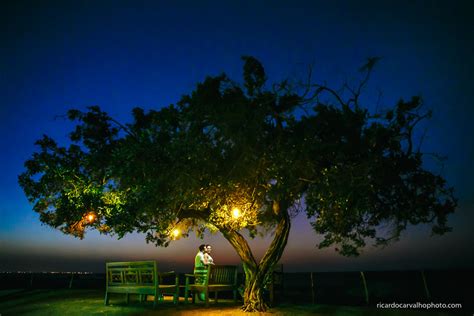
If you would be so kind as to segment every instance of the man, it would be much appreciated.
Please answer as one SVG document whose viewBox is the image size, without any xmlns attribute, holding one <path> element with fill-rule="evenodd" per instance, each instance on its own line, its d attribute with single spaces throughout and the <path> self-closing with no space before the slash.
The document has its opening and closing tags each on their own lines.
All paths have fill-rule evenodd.
<svg viewBox="0 0 474 316">
<path fill-rule="evenodd" d="M 206 275 L 208 264 L 209 266 L 208 256 L 206 256 L 207 248 L 208 245 L 202 244 L 199 246 L 199 250 L 195 257 L 194 271 L 195 279 L 195 284 L 203 284 L 205 281 L 205 273 Z M 205 299 L 205 293 L 201 292 L 198 296 L 200 300 L 204 301 Z"/>
<path fill-rule="evenodd" d="M 201 244 L 199 247 L 199 250 L 195 257 L 194 272 L 194 274 L 201 272 L 206 269 L 207 269 L 207 259 L 205 258 L 206 246 L 205 244 Z"/>
</svg>

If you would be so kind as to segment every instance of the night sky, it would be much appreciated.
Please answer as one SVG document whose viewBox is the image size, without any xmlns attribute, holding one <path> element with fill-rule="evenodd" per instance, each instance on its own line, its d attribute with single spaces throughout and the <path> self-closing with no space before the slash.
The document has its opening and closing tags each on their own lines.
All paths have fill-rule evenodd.
<svg viewBox="0 0 474 316">
<path fill-rule="evenodd" d="M 96 104 L 123 123 L 130 121 L 132 107 L 156 109 L 176 102 L 207 76 L 223 72 L 240 81 L 243 55 L 255 56 L 263 63 L 271 83 L 288 77 L 304 78 L 309 65 L 313 65 L 314 80 L 338 87 L 345 80 L 357 80 L 359 67 L 371 56 L 382 56 L 373 74 L 364 99 L 367 107 L 373 108 L 378 91 L 383 91 L 381 106 L 392 106 L 401 98 L 409 99 L 413 95 L 422 95 L 426 109 L 434 110 L 433 118 L 420 128 L 427 133 L 423 145 L 424 152 L 436 152 L 449 157 L 443 167 L 430 158 L 425 160 L 427 168 L 442 174 L 455 189 L 460 206 L 449 219 L 454 231 L 444 236 L 430 237 L 430 226 L 411 227 L 402 236 L 401 241 L 384 249 L 367 247 L 359 258 L 345 259 L 331 249 L 318 250 L 315 245 L 321 240 L 312 230 L 304 215 L 295 218 L 287 247 L 282 260 L 287 271 L 319 271 L 460 268 L 474 268 L 473 226 L 474 214 L 474 122 L 474 29 L 473 10 L 468 1 L 441 2 L 435 1 L 290 1 L 228 1 L 225 5 L 220 1 L 173 1 L 168 3 L 157 1 L 10 1 L 0 7 L 0 256 L 0 271 L 32 270 L 39 271 L 103 271 L 106 260 L 156 259 L 163 269 L 191 270 L 196 249 L 202 241 L 192 237 L 174 242 L 167 249 L 145 244 L 144 235 L 129 235 L 121 240 L 91 232 L 81 241 L 41 224 L 18 184 L 17 177 L 23 170 L 23 163 L 35 152 L 34 142 L 46 133 L 65 145 L 73 125 L 61 117 L 71 108 L 83 109 Z M 239 259 L 229 244 L 219 235 L 208 236 L 203 241 L 212 244 L 216 263 L 239 263 Z M 256 239 L 252 242 L 257 258 L 261 256 L 270 239 Z"/>
</svg>

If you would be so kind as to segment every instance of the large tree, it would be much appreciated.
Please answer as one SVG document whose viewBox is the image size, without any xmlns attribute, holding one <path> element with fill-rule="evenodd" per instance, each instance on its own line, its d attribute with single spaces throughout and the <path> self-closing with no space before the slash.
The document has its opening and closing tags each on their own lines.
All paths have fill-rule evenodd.
<svg viewBox="0 0 474 316">
<path fill-rule="evenodd" d="M 246 278 L 243 310 L 262 311 L 266 309 L 262 288 L 273 267 L 281 257 L 286 245 L 293 216 L 299 212 L 305 212 L 315 231 L 323 236 L 319 248 L 333 246 L 343 255 L 357 255 L 367 242 L 384 244 L 397 239 L 408 224 L 433 223 L 433 233 L 441 234 L 449 230 L 446 216 L 456 208 L 456 199 L 443 178 L 423 168 L 423 154 L 414 143 L 414 127 L 430 114 L 421 112 L 421 98 L 414 97 L 380 113 L 372 113 L 360 105 L 360 93 L 369 78 L 375 59 L 371 59 L 362 70 L 361 82 L 355 87 L 345 84 L 341 91 L 308 80 L 298 85 L 286 81 L 271 85 L 267 84 L 263 66 L 253 57 L 244 57 L 243 85 L 231 80 L 224 74 L 207 78 L 176 104 L 146 112 L 139 108 L 133 109 L 133 122 L 126 124 L 119 123 L 95 105 L 85 112 L 70 110 L 67 117 L 77 123 L 70 137 L 71 143 L 63 148 L 47 135 L 37 142 L 40 148 L 25 164 L 27 170 L 19 176 L 19 182 L 43 222 L 64 232 L 82 238 L 86 228 L 94 228 L 105 234 L 117 234 L 119 238 L 134 231 L 146 233 L 148 240 L 165 247 L 172 240 L 194 232 L 200 236 L 207 231 L 222 233 L 241 258 Z M 273 240 L 261 260 L 256 260 L 245 238 L 273 233 Z"/>
</svg>

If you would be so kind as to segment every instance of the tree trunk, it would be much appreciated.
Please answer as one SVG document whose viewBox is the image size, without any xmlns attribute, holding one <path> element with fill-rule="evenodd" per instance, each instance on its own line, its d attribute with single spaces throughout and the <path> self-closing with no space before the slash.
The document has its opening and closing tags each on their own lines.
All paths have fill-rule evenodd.
<svg viewBox="0 0 474 316">
<path fill-rule="evenodd" d="M 262 312 L 267 310 L 268 306 L 265 301 L 263 295 L 263 279 L 256 277 L 259 274 L 254 274 L 255 277 L 249 279 L 246 278 L 246 286 L 243 299 L 244 299 L 244 304 L 241 309 L 246 312 Z"/>
<path fill-rule="evenodd" d="M 274 203 L 274 211 L 279 216 L 279 221 L 275 231 L 274 239 L 259 263 L 257 263 L 247 242 L 241 234 L 235 231 L 229 231 L 221 230 L 224 236 L 232 245 L 239 255 L 242 261 L 246 279 L 244 297 L 244 303 L 241 309 L 247 312 L 264 312 L 268 307 L 264 300 L 263 294 L 264 282 L 268 274 L 272 273 L 274 266 L 281 257 L 285 248 L 288 238 L 291 225 L 289 215 L 286 209 L 282 210 L 279 203 Z"/>
</svg>

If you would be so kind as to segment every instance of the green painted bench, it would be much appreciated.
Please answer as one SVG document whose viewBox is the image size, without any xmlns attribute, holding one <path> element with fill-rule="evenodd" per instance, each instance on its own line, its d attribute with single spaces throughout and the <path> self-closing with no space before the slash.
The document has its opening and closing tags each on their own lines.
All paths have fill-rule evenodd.
<svg viewBox="0 0 474 316">
<path fill-rule="evenodd" d="M 194 303 L 199 292 L 205 293 L 205 303 L 207 308 L 209 305 L 209 292 L 215 292 L 214 298 L 216 303 L 218 302 L 218 292 L 227 291 L 233 291 L 233 297 L 235 304 L 237 301 L 237 293 L 238 289 L 237 282 L 237 266 L 225 265 L 209 265 L 207 269 L 198 270 L 193 274 L 186 274 L 185 293 L 185 303 L 188 303 L 188 296 L 190 292 L 193 292 L 192 302 Z"/>
<path fill-rule="evenodd" d="M 172 272 L 161 273 L 157 272 L 157 266 L 156 261 L 136 261 L 132 262 L 106 262 L 106 284 L 105 305 L 109 305 L 110 293 L 119 293 L 126 294 L 126 300 L 128 305 L 130 294 L 136 294 L 140 295 L 140 301 L 143 301 L 147 295 L 154 295 L 154 302 L 153 306 L 156 307 L 156 304 L 164 294 L 173 295 L 173 303 L 177 304 L 179 297 L 179 277 L 176 273 Z M 163 284 L 164 277 L 174 277 L 174 284 Z"/>
</svg>

